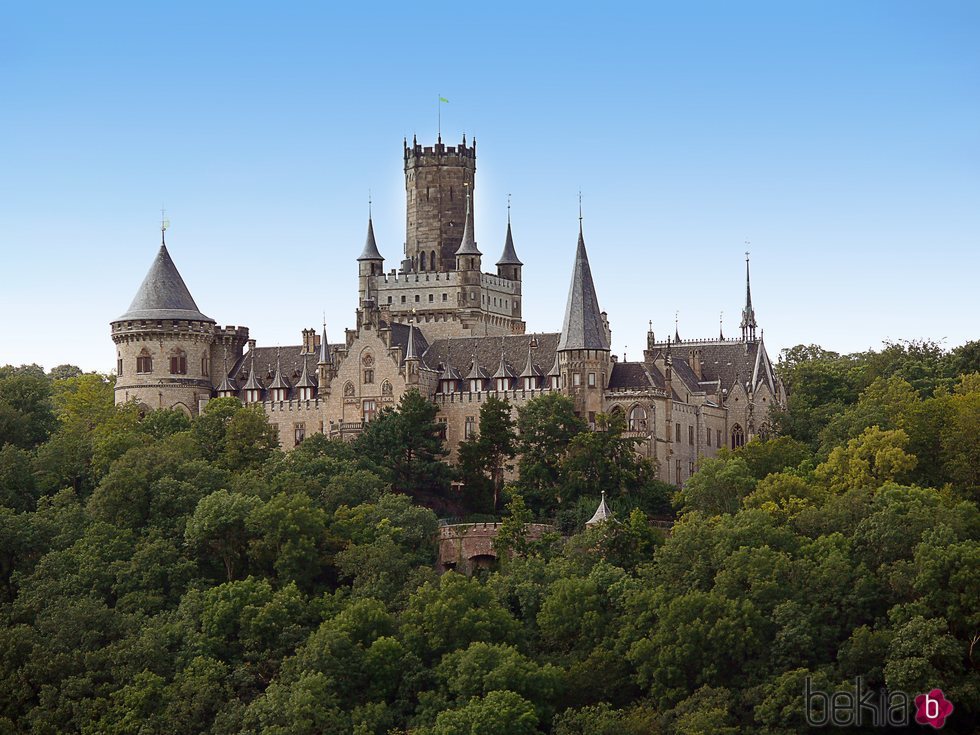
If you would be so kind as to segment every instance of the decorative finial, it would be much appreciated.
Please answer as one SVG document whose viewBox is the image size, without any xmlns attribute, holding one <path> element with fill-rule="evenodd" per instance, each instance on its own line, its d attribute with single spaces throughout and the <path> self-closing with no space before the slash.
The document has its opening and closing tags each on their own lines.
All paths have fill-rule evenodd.
<svg viewBox="0 0 980 735">
<path fill-rule="evenodd" d="M 161 244 L 165 246 L 165 232 L 169 227 L 169 221 L 166 217 L 166 213 L 165 208 L 161 207 Z"/>
<path fill-rule="evenodd" d="M 511 221 L 511 195 L 509 192 L 507 195 L 507 209 L 508 225 Z"/>
<path fill-rule="evenodd" d="M 372 219 L 373 215 L 373 205 L 371 189 L 369 187 L 369 202 L 368 200 L 369 206 L 369 219 Z"/>
<path fill-rule="evenodd" d="M 652 320 L 648 320 L 648 331 L 653 331 L 652 328 Z"/>
<path fill-rule="evenodd" d="M 582 214 L 582 193 L 580 189 L 578 197 L 579 201 L 579 212 L 580 230 L 583 217 Z"/>
<path fill-rule="evenodd" d="M 750 253 L 748 249 L 745 252 L 746 262 L 750 261 L 749 260 Z M 751 242 L 746 240 L 743 244 L 747 245 L 748 247 L 751 243 Z"/>
</svg>

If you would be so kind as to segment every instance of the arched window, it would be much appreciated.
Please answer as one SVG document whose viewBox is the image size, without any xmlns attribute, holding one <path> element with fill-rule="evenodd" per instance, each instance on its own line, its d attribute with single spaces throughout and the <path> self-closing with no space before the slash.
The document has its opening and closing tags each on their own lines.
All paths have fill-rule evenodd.
<svg viewBox="0 0 980 735">
<path fill-rule="evenodd" d="M 646 431 L 647 427 L 647 414 L 644 408 L 638 405 L 630 410 L 628 421 L 628 427 L 630 431 Z"/>
<path fill-rule="evenodd" d="M 436 255 L 433 249 L 430 254 L 430 270 L 435 272 L 436 268 Z"/>
<path fill-rule="evenodd" d="M 148 349 L 143 348 L 137 358 L 137 373 L 152 373 L 152 356 Z"/>
<path fill-rule="evenodd" d="M 426 254 L 423 252 L 418 255 L 419 265 L 419 270 L 424 272 L 426 269 L 427 259 Z"/>
<path fill-rule="evenodd" d="M 391 396 L 393 392 L 391 383 L 386 379 L 382 384 L 382 396 Z"/>
<path fill-rule="evenodd" d="M 736 449 L 744 445 L 745 441 L 744 433 L 742 428 L 739 424 L 735 424 L 731 431 L 731 449 Z"/>
</svg>

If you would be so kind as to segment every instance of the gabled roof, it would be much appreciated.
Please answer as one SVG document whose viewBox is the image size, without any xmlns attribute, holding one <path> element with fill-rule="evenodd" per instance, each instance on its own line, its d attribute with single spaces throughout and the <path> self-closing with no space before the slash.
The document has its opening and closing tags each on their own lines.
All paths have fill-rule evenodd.
<svg viewBox="0 0 980 735">
<path fill-rule="evenodd" d="M 608 389 L 628 389 L 641 390 L 648 389 L 654 386 L 654 380 L 643 363 L 635 362 L 617 362 L 612 364 L 608 385 Z"/>
<path fill-rule="evenodd" d="M 165 244 L 162 244 L 128 310 L 115 321 L 162 319 L 200 321 L 214 323 L 213 319 L 201 313 L 170 256 Z"/>
<path fill-rule="evenodd" d="M 516 253 L 513 240 L 510 220 L 508 218 L 508 223 L 504 248 L 501 256 L 495 265 L 523 265 Z"/>
<path fill-rule="evenodd" d="M 572 277 L 561 336 L 558 347 L 559 351 L 565 350 L 584 349 L 610 350 L 602 320 L 580 223 L 580 228 Z"/>
<path fill-rule="evenodd" d="M 378 249 L 373 228 L 373 218 L 369 216 L 368 228 L 365 246 L 361 254 L 357 259 L 358 261 L 379 260 L 384 260 Z"/>
</svg>

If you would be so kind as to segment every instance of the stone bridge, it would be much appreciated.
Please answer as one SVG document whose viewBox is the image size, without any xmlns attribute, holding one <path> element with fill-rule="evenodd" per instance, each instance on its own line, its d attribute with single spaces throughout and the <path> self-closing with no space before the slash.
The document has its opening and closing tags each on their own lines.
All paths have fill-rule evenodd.
<svg viewBox="0 0 980 735">
<path fill-rule="evenodd" d="M 499 531 L 501 523 L 481 522 L 441 525 L 439 530 L 437 566 L 440 572 L 455 570 L 461 573 L 469 574 L 478 569 L 491 567 L 498 559 L 493 543 Z M 538 540 L 546 533 L 555 531 L 554 526 L 543 524 L 527 524 L 527 537 L 531 540 Z"/>
</svg>

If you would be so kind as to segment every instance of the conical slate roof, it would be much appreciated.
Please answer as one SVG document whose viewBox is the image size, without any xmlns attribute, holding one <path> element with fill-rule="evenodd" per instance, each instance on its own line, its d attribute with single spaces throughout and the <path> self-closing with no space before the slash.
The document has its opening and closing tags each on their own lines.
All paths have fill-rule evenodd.
<svg viewBox="0 0 980 735">
<path fill-rule="evenodd" d="M 516 253 L 513 240 L 511 226 L 508 218 L 507 232 L 503 252 L 496 265 L 523 265 L 522 261 L 520 261 Z"/>
<path fill-rule="evenodd" d="M 384 260 L 378 249 L 373 228 L 373 219 L 369 216 L 368 228 L 365 246 L 361 254 L 357 259 L 358 261 L 379 260 Z"/>
<path fill-rule="evenodd" d="M 513 370 L 505 361 L 503 352 L 502 351 L 500 362 L 497 370 L 493 376 L 494 379 L 509 378 L 516 378 L 517 374 Z"/>
<path fill-rule="evenodd" d="M 580 228 L 574 266 L 562 332 L 557 350 L 587 349 L 610 350 L 602 320 L 580 223 Z"/>
<path fill-rule="evenodd" d="M 457 381 L 462 380 L 461 374 L 451 364 L 447 363 L 443 371 L 440 376 L 439 380 L 452 380 Z"/>
<path fill-rule="evenodd" d="M 477 246 L 475 240 L 473 217 L 471 206 L 471 199 L 469 193 L 467 193 L 467 205 L 464 229 L 461 244 L 455 254 L 458 255 L 482 255 Z"/>
<path fill-rule="evenodd" d="M 330 364 L 332 360 L 327 339 L 327 334 L 324 322 L 318 359 L 318 364 Z"/>
<path fill-rule="evenodd" d="M 474 357 L 473 361 L 471 363 L 471 368 L 466 378 L 468 380 L 485 380 L 490 378 L 489 373 L 480 366 Z"/>
<path fill-rule="evenodd" d="M 245 390 L 256 390 L 261 391 L 264 387 L 258 377 L 255 367 L 255 363 L 254 354 L 251 354 L 250 367 L 247 380 L 243 388 Z"/>
<path fill-rule="evenodd" d="M 315 373 L 310 373 L 308 369 L 308 361 L 304 355 L 302 372 L 295 386 L 298 388 L 317 388 L 317 379 Z"/>
<path fill-rule="evenodd" d="M 538 366 L 533 362 L 531 349 L 529 345 L 525 366 L 519 377 L 525 378 L 528 377 L 537 377 L 542 376 L 542 372 Z"/>
<path fill-rule="evenodd" d="M 145 319 L 164 319 L 201 321 L 214 323 L 214 320 L 200 312 L 196 304 L 170 256 L 165 244 L 162 244 L 156 256 L 129 308 L 117 321 Z"/>
</svg>

